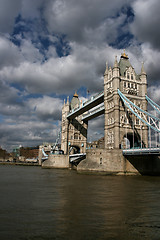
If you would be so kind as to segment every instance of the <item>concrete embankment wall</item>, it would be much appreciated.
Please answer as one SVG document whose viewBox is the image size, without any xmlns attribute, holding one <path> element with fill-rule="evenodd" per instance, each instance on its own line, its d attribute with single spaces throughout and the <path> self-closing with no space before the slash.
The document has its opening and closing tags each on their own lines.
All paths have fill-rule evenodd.
<svg viewBox="0 0 160 240">
<path fill-rule="evenodd" d="M 140 175 L 138 174 L 160 175 L 160 158 L 156 156 L 134 156 L 125 158 L 122 153 L 122 150 L 119 149 L 117 150 L 95 149 L 91 149 L 93 150 L 87 150 L 86 159 L 79 163 L 77 167 L 77 171 L 80 172 L 95 172 L 103 174 L 125 175 Z"/>
<path fill-rule="evenodd" d="M 46 160 L 43 162 L 42 163 L 42 168 L 69 168 L 69 156 L 67 155 L 56 155 L 50 154 L 48 160 Z"/>
</svg>

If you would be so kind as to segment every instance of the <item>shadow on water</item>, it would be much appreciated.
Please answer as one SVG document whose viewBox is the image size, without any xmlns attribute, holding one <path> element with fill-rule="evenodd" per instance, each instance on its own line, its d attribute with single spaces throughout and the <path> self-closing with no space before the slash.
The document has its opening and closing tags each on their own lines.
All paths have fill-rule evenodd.
<svg viewBox="0 0 160 240">
<path fill-rule="evenodd" d="M 127 156 L 128 161 L 136 168 L 141 175 L 159 176 L 160 176 L 160 157 L 155 155 L 140 155 L 138 156 Z"/>
<path fill-rule="evenodd" d="M 160 235 L 160 208 L 159 204 L 160 186 L 160 177 L 124 176 L 108 176 L 86 175 L 77 174 L 77 172 L 68 170 L 44 169 L 36 167 L 0 166 L 0 189 L 1 195 L 0 202 L 1 206 L 0 211 L 0 239 L 23 240 L 69 239 L 84 240 L 98 239 L 125 240 L 145 240 L 147 239 L 158 240 Z"/>
</svg>

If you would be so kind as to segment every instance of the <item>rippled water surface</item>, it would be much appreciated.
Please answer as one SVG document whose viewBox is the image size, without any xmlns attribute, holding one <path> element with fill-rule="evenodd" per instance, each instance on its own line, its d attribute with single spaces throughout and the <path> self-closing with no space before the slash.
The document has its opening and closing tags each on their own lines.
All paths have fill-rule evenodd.
<svg viewBox="0 0 160 240">
<path fill-rule="evenodd" d="M 109 176 L 83 175 L 79 174 L 75 171 L 55 169 L 41 169 L 40 167 L 8 166 L 0 165 L 0 239 L 17 240 L 35 240 L 62 239 L 89 240 L 93 239 L 126 240 L 160 240 L 160 177 L 124 176 Z"/>
</svg>

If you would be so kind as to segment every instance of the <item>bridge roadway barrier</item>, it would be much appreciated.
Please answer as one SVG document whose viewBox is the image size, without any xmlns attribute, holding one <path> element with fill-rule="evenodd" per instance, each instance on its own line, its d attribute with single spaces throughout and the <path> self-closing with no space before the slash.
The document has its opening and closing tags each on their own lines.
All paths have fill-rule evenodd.
<svg viewBox="0 0 160 240">
<path fill-rule="evenodd" d="M 122 151 L 124 156 L 141 155 L 160 155 L 160 148 L 144 148 L 138 149 L 138 148 L 136 149 L 125 149 Z"/>
<path fill-rule="evenodd" d="M 104 102 L 104 92 L 101 92 L 97 94 L 98 95 L 93 96 L 88 100 L 85 102 L 81 104 L 83 105 L 77 108 L 72 110 L 73 111 L 69 113 L 67 117 L 69 120 L 73 119 L 78 116 L 98 105 Z"/>
</svg>

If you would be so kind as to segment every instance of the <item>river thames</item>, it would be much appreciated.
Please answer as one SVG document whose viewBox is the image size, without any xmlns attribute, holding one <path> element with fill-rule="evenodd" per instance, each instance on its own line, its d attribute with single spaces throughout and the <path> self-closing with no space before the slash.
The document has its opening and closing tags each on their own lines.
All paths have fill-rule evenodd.
<svg viewBox="0 0 160 240">
<path fill-rule="evenodd" d="M 63 239 L 72 240 L 107 240 L 160 240 L 160 177 L 132 176 L 109 176 L 87 175 L 82 175 L 73 170 L 47 169 L 43 169 L 33 166 L 20 166 L 0 165 L 0 239 L 5 240 L 48 240 L 55 239 L 59 240 Z"/>
</svg>

